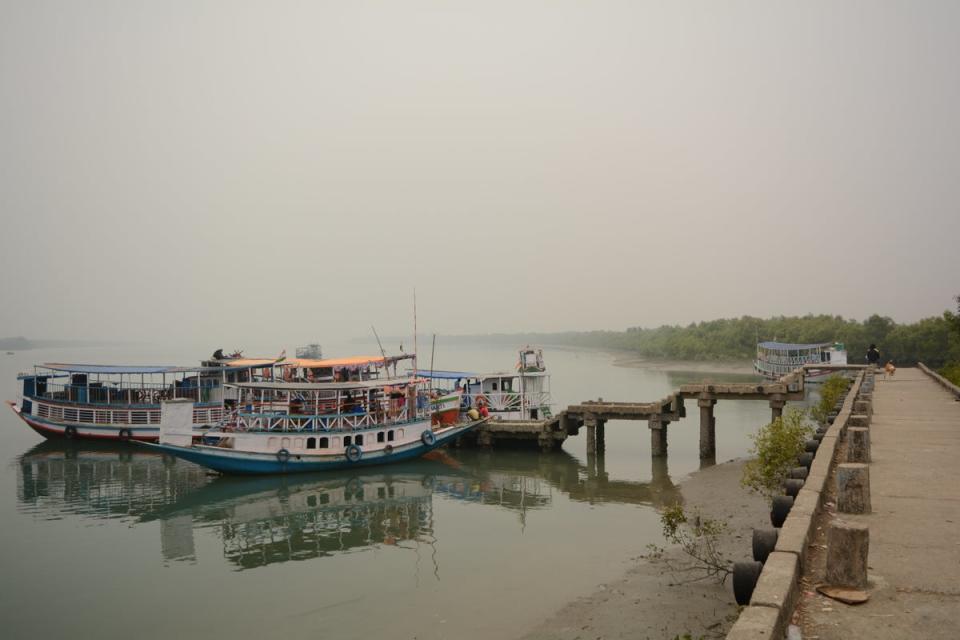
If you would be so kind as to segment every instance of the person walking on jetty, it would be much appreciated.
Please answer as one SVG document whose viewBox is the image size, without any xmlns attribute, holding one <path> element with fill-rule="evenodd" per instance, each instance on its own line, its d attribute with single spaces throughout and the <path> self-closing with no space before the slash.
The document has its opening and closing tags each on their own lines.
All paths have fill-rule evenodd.
<svg viewBox="0 0 960 640">
<path fill-rule="evenodd" d="M 875 344 L 870 344 L 870 345 L 866 354 L 866 359 L 868 363 L 874 367 L 878 367 L 880 358 L 880 353 L 877 349 Z"/>
</svg>

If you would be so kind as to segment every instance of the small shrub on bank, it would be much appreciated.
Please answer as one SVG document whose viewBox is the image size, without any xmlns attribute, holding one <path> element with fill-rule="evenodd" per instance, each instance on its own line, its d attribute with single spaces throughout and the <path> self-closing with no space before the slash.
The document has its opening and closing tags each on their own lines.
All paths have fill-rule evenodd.
<svg viewBox="0 0 960 640">
<path fill-rule="evenodd" d="M 665 508 L 661 513 L 661 520 L 664 538 L 681 549 L 690 559 L 689 563 L 681 567 L 671 565 L 664 554 L 665 549 L 654 545 L 648 545 L 650 559 L 663 559 L 673 572 L 692 573 L 694 576 L 681 582 L 692 582 L 712 578 L 723 584 L 731 572 L 730 563 L 720 551 L 720 538 L 728 531 L 725 523 L 702 516 L 697 510 L 688 515 L 682 505 L 678 503 Z"/>
<path fill-rule="evenodd" d="M 750 452 L 754 458 L 745 463 L 741 483 L 745 488 L 771 498 L 780 493 L 782 483 L 790 469 L 797 465 L 797 456 L 803 452 L 805 441 L 813 434 L 813 427 L 807 424 L 805 412 L 791 407 L 783 415 L 762 428 L 752 437 L 753 443 Z"/>
<path fill-rule="evenodd" d="M 820 400 L 815 406 L 810 409 L 811 416 L 818 422 L 822 423 L 826 422 L 828 415 L 832 412 L 837 400 L 843 397 L 850 385 L 850 380 L 842 375 L 836 374 L 829 377 L 822 385 L 820 391 Z"/>
</svg>

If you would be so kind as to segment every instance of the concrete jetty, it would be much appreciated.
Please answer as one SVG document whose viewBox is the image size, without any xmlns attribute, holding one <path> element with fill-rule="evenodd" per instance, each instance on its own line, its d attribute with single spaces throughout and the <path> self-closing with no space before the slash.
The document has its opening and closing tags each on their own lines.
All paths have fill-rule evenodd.
<svg viewBox="0 0 960 640">
<path fill-rule="evenodd" d="M 825 513 L 825 519 L 867 526 L 870 534 L 868 585 L 869 602 L 852 607 L 809 592 L 801 600 L 798 617 L 803 623 L 803 637 L 817 637 L 823 640 L 848 640 L 852 638 L 897 638 L 952 639 L 960 637 L 960 403 L 954 394 L 918 368 L 898 369 L 892 378 L 877 374 L 870 431 L 871 454 L 870 473 L 872 512 L 864 515 Z M 809 568 L 806 579 L 812 584 L 823 579 L 823 561 Z"/>
</svg>

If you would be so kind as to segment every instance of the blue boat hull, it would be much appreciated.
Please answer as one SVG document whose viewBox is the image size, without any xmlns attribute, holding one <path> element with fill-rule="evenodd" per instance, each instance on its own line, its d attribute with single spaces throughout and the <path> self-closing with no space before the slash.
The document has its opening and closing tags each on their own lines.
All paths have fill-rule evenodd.
<svg viewBox="0 0 960 640">
<path fill-rule="evenodd" d="M 382 451 L 365 452 L 358 461 L 350 461 L 344 456 L 304 456 L 293 454 L 285 461 L 280 461 L 276 455 L 244 452 L 210 446 L 197 446 L 186 447 L 174 445 L 140 442 L 136 444 L 162 451 L 221 473 L 243 475 L 286 474 L 348 469 L 406 461 L 418 458 L 430 451 L 466 433 L 485 421 L 478 421 L 438 435 L 431 446 L 421 442 L 413 443 L 399 447 L 389 454 Z"/>
</svg>

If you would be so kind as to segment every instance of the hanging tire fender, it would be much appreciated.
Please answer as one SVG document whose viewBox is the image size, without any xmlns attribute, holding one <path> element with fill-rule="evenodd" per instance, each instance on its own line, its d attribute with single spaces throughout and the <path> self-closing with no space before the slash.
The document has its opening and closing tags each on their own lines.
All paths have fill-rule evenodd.
<svg viewBox="0 0 960 640">
<path fill-rule="evenodd" d="M 276 454 L 277 459 L 282 465 L 288 462 L 290 458 L 290 452 L 285 448 L 281 448 Z"/>
<path fill-rule="evenodd" d="M 345 455 L 348 461 L 354 463 L 359 461 L 362 457 L 363 453 L 361 447 L 355 444 L 350 444 L 352 445 L 347 446 L 345 451 Z"/>
<path fill-rule="evenodd" d="M 431 429 L 427 429 L 421 433 L 421 439 L 424 444 L 428 446 L 432 446 L 436 443 L 436 438 L 435 434 Z"/>
</svg>

